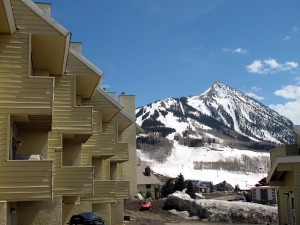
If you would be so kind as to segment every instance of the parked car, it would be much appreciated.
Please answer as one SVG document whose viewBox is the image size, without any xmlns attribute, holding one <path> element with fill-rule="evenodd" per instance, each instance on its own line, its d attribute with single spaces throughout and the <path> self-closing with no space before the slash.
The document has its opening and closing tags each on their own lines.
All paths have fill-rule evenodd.
<svg viewBox="0 0 300 225">
<path fill-rule="evenodd" d="M 151 200 L 145 199 L 141 204 L 141 208 L 139 209 L 144 210 L 150 210 L 152 205 L 150 201 Z"/>
<path fill-rule="evenodd" d="M 70 218 L 69 225 L 105 225 L 104 222 L 103 218 L 97 214 L 92 212 L 84 212 L 86 213 L 82 213 L 75 215 L 74 215 Z"/>
</svg>

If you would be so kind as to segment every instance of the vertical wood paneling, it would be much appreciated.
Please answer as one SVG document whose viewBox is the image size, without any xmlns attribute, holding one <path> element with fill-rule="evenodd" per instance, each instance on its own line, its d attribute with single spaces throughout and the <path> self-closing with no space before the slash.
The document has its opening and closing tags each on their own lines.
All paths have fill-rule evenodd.
<svg viewBox="0 0 300 225">
<path fill-rule="evenodd" d="M 0 114 L 0 162 L 5 162 L 8 158 L 7 156 L 9 149 L 8 150 L 9 138 L 10 138 L 9 133 L 10 126 L 9 123 L 9 115 L 7 114 Z M 1 172 L 1 168 L 0 166 L 0 170 Z"/>
<path fill-rule="evenodd" d="M 108 160 L 103 160 L 102 163 L 102 180 L 110 180 L 110 161 Z"/>
</svg>

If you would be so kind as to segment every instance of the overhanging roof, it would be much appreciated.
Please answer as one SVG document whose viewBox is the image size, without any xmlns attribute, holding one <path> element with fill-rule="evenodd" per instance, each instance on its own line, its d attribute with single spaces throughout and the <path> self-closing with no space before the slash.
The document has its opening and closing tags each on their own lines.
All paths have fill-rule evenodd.
<svg viewBox="0 0 300 225">
<path fill-rule="evenodd" d="M 77 62 L 71 62 L 69 64 L 69 59 L 68 59 L 67 72 L 68 72 L 70 68 L 72 74 L 76 75 L 76 95 L 78 95 L 85 99 L 89 99 L 93 96 L 97 86 L 103 74 L 104 73 L 100 70 L 93 64 L 83 56 L 74 49 L 75 48 L 70 47 L 69 49 L 69 53 L 72 54 L 68 57 L 73 57 L 73 60 L 77 60 Z"/>
<path fill-rule="evenodd" d="M 269 173 L 267 177 L 267 182 L 281 180 L 283 175 L 284 175 L 284 172 L 291 171 L 293 170 L 293 164 L 298 163 L 300 163 L 300 155 L 294 155 L 292 156 L 281 156 L 277 157 L 271 168 Z"/>
<path fill-rule="evenodd" d="M 135 118 L 134 118 L 127 113 L 126 111 L 122 110 L 113 118 L 114 123 L 115 122 L 117 122 L 118 126 L 118 131 L 122 131 L 126 129 L 128 127 L 133 123 L 135 123 Z"/>
<path fill-rule="evenodd" d="M 1 20 L 0 27 L 0 33 L 5 33 L 12 34 L 16 29 L 15 21 L 14 21 L 12 9 L 11 5 L 9 0 L 0 0 L 0 22 Z"/>
</svg>

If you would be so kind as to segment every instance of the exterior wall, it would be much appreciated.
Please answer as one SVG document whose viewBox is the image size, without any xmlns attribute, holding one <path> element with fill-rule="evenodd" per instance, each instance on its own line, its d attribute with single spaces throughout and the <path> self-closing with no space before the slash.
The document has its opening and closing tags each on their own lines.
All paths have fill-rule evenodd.
<svg viewBox="0 0 300 225">
<path fill-rule="evenodd" d="M 111 220 L 111 213 L 112 215 L 111 210 L 112 212 L 111 207 L 111 203 L 100 203 L 96 204 L 97 203 L 93 204 L 92 208 L 93 212 L 97 213 L 97 214 L 101 215 L 101 217 L 105 220 L 105 224 L 108 225 L 112 225 Z"/>
<path fill-rule="evenodd" d="M 278 199 L 277 199 L 279 207 L 279 224 L 282 225 L 289 222 L 288 221 L 287 206 L 286 197 L 285 193 L 292 191 L 294 192 L 295 188 L 294 187 L 294 173 L 292 172 L 287 172 L 285 176 L 284 185 L 279 187 L 278 194 Z"/>
<path fill-rule="evenodd" d="M 31 154 L 35 154 L 40 155 L 44 158 L 42 159 L 47 159 L 48 141 L 48 133 L 46 132 L 19 132 L 19 138 L 22 142 L 22 146 L 20 152 L 20 153 Z"/>
<path fill-rule="evenodd" d="M 8 138 L 9 136 L 10 138 L 9 126 L 10 128 L 10 119 L 8 114 L 0 114 L 0 140 L 1 138 L 0 147 L 0 162 L 7 162 L 5 161 L 9 158 L 8 155 L 8 151 L 10 142 Z M 0 166 L 0 171 L 2 172 L 1 168 Z"/>
<path fill-rule="evenodd" d="M 7 113 L 18 114 L 22 113 L 27 114 L 52 115 L 53 87 L 53 78 L 29 78 L 30 67 L 27 65 L 31 65 L 30 56 L 31 52 L 30 39 L 30 34 L 20 34 L 6 35 L 0 34 L 0 62 L 1 96 L 5 95 L 5 98 L 0 98 L 0 113 Z"/>
<path fill-rule="evenodd" d="M 19 222 L 15 224 L 29 225 L 33 225 L 58 224 L 62 224 L 62 219 L 61 215 L 62 207 L 62 203 L 61 198 L 54 198 L 53 201 L 26 202 L 18 202 L 17 205 L 16 210 L 18 221 Z"/>
<path fill-rule="evenodd" d="M 19 30 L 22 32 L 34 33 L 39 34 L 46 34 L 44 33 L 53 34 L 58 34 L 58 32 L 45 21 L 35 13 L 27 6 L 22 1 L 16 0 L 11 0 L 14 11 L 14 16 L 17 28 Z"/>
<path fill-rule="evenodd" d="M 64 143 L 63 146 L 63 153 L 62 151 L 63 157 L 63 162 L 62 166 L 80 166 L 81 164 L 81 143 Z"/>
<path fill-rule="evenodd" d="M 111 224 L 116 225 L 123 225 L 124 223 L 124 204 L 123 200 L 117 200 L 116 203 L 112 203 L 111 206 Z"/>
<path fill-rule="evenodd" d="M 0 224 L 7 224 L 7 222 L 9 218 L 8 218 L 9 216 L 7 206 L 7 202 L 0 202 Z"/>
<path fill-rule="evenodd" d="M 131 125 L 123 132 L 123 141 L 128 143 L 129 160 L 128 161 L 123 163 L 124 169 L 124 180 L 129 180 L 130 182 L 130 195 L 131 197 L 136 196 L 138 191 L 137 188 L 137 176 L 136 167 L 137 163 L 136 150 L 136 127 L 135 123 Z M 119 102 L 123 105 L 126 112 L 130 114 L 133 118 L 136 118 L 135 111 L 135 96 L 131 96 L 121 95 L 119 98 Z"/>
</svg>

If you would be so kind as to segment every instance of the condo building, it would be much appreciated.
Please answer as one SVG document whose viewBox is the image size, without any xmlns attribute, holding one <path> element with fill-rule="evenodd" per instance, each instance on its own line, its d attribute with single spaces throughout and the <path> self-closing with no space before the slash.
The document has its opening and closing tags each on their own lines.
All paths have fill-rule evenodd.
<svg viewBox="0 0 300 225">
<path fill-rule="evenodd" d="M 123 224 L 124 199 L 137 194 L 136 174 L 136 134 L 143 131 L 135 122 L 135 96 L 122 94 L 117 98 L 114 93 L 107 93 L 102 87 L 103 72 L 82 55 L 81 43 L 71 43 L 71 32 L 52 18 L 50 4 L 35 3 L 30 0 L 0 0 L 0 224 L 7 225 L 42 225 L 67 224 L 72 215 L 84 212 L 94 212 L 100 214 L 108 225 L 116 225 Z"/>
</svg>

